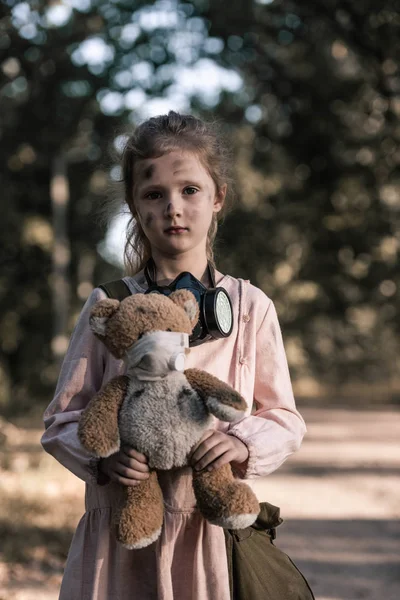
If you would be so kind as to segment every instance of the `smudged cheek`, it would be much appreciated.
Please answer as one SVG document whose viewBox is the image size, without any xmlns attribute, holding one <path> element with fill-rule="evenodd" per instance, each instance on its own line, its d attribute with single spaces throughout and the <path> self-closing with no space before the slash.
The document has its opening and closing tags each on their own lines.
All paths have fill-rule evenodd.
<svg viewBox="0 0 400 600">
<path fill-rule="evenodd" d="M 149 229 L 155 220 L 155 214 L 150 211 L 145 215 L 144 224 Z"/>
<path fill-rule="evenodd" d="M 205 208 L 204 206 L 198 205 L 194 205 L 196 206 L 191 206 L 187 208 L 186 213 L 188 220 L 198 221 L 204 218 Z"/>
<path fill-rule="evenodd" d="M 153 226 L 156 220 L 156 216 L 154 212 L 150 210 L 141 208 L 140 210 L 138 206 L 137 211 L 138 216 L 141 224 L 143 228 L 149 229 Z"/>
<path fill-rule="evenodd" d="M 191 209 L 187 214 L 187 221 L 190 227 L 190 223 L 207 226 L 211 223 L 212 215 L 212 209 L 209 208 L 209 206 L 202 205 Z"/>
</svg>

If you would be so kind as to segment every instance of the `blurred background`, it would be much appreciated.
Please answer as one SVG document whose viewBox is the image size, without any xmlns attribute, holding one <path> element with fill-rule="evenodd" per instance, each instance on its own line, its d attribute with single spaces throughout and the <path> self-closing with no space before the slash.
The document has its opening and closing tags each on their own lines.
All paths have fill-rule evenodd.
<svg viewBox="0 0 400 600">
<path fill-rule="evenodd" d="M 120 176 L 119 158 L 126 134 L 143 119 L 171 109 L 221 121 L 233 151 L 238 199 L 221 229 L 217 249 L 218 269 L 250 280 L 273 298 L 279 314 L 298 405 L 310 428 L 302 450 L 267 481 L 273 503 L 279 503 L 287 520 L 277 541 L 303 569 L 320 600 L 392 599 L 400 597 L 399 528 L 399 343 L 400 149 L 400 0 L 319 0 L 213 0 L 142 2 L 138 0 L 75 0 L 33 1 L 0 0 L 0 154 L 1 160 L 0 287 L 0 599 L 55 598 L 73 529 L 83 509 L 82 485 L 40 450 L 41 415 L 52 396 L 62 358 L 81 307 L 96 284 L 121 276 L 124 229 L 127 217 L 118 183 Z"/>
</svg>

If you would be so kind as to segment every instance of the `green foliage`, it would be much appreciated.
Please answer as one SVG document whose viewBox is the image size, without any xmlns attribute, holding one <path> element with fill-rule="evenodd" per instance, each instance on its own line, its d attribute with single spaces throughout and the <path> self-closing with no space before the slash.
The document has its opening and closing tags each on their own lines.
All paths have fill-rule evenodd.
<svg viewBox="0 0 400 600">
<path fill-rule="evenodd" d="M 109 192 L 109 170 L 112 165 L 113 139 L 139 117 L 136 108 L 162 92 L 173 80 L 174 69 L 182 44 L 175 35 L 183 35 L 187 10 L 173 11 L 171 7 L 159 19 L 155 14 L 156 3 L 124 1 L 114 2 L 100 1 L 53 3 L 38 1 L 32 3 L 4 0 L 0 4 L 0 93 L 2 110 L 0 116 L 1 142 L 0 149 L 3 217 L 0 222 L 0 335 L 2 355 L 0 362 L 0 400 L 6 413 L 29 409 L 38 400 L 47 399 L 54 388 L 61 356 L 78 311 L 95 283 L 120 275 L 118 271 L 103 260 L 95 251 L 104 234 L 99 215 L 99 207 Z M 184 63 L 189 64 L 192 58 L 186 53 Z"/>
<path fill-rule="evenodd" d="M 398 1 L 352 3 L 329 0 L 318 2 L 280 0 L 252 3 L 236 1 L 234 13 L 223 14 L 221 2 L 212 2 L 204 14 L 211 22 L 210 35 L 220 36 L 226 44 L 220 58 L 224 65 L 239 68 L 244 80 L 242 91 L 219 105 L 218 112 L 224 120 L 230 121 L 237 148 L 237 172 L 242 192 L 240 209 L 226 223 L 222 258 L 228 253 L 228 266 L 237 267 L 275 299 L 284 328 L 289 357 L 297 375 L 312 375 L 340 386 L 347 380 L 386 381 L 389 388 L 398 370 L 398 289 L 400 282 L 397 262 L 400 239 L 400 76 L 398 67 L 400 55 L 400 22 Z M 246 123 L 238 127 L 240 109 Z"/>
<path fill-rule="evenodd" d="M 147 113 L 154 98 L 168 97 L 181 110 L 189 109 L 206 117 L 216 113 L 225 121 L 235 152 L 240 202 L 224 226 L 220 244 L 220 268 L 250 278 L 275 300 L 283 327 L 290 364 L 296 380 L 311 378 L 341 386 L 350 379 L 392 382 L 398 369 L 398 252 L 400 237 L 400 149 L 399 0 L 348 2 L 343 0 L 247 2 L 211 2 L 67 0 L 59 3 L 0 0 L 0 150 L 3 217 L 0 221 L 0 402 L 3 412 L 20 412 L 49 397 L 54 387 L 61 356 L 78 311 L 93 285 L 119 274 L 95 250 L 105 233 L 98 210 L 110 193 L 110 170 L 113 165 L 114 139 Z M 203 74 L 212 60 L 219 65 L 213 90 Z"/>
</svg>

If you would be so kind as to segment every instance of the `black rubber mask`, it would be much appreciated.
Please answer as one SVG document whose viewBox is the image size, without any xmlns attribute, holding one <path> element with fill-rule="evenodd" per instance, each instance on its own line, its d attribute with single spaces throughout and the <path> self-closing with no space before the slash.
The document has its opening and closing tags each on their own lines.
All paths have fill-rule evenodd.
<svg viewBox="0 0 400 600">
<path fill-rule="evenodd" d="M 195 277 L 189 272 L 183 272 L 177 276 L 175 280 L 168 285 L 164 286 L 159 286 L 156 281 L 156 270 L 154 262 L 151 258 L 146 265 L 144 272 L 148 285 L 148 290 L 144 293 L 158 293 L 168 296 L 173 292 L 180 289 L 186 289 L 193 293 L 199 306 L 199 319 L 189 339 L 189 343 L 192 347 L 211 340 L 227 337 L 231 334 L 233 327 L 233 317 L 232 304 L 228 293 L 224 288 L 215 286 L 214 270 L 210 264 L 208 264 L 209 276 L 213 287 L 207 288 Z"/>
</svg>

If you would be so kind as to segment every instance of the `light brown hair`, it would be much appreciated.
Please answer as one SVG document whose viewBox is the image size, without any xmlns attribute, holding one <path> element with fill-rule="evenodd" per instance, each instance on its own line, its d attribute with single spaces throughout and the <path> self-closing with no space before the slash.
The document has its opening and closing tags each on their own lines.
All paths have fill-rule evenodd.
<svg viewBox="0 0 400 600">
<path fill-rule="evenodd" d="M 124 188 L 125 201 L 129 208 L 131 215 L 128 225 L 126 242 L 124 255 L 125 267 L 129 274 L 134 274 L 142 269 L 151 255 L 150 244 L 141 227 L 138 219 L 134 201 L 135 179 L 135 167 L 140 160 L 159 157 L 171 151 L 179 149 L 195 153 L 215 183 L 217 194 L 225 183 L 229 185 L 223 208 L 218 214 L 214 214 L 207 236 L 207 258 L 214 266 L 214 244 L 218 226 L 218 221 L 225 216 L 233 200 L 231 169 L 231 157 L 220 128 L 216 122 L 206 122 L 190 115 L 181 115 L 171 110 L 167 115 L 162 115 L 148 119 L 136 128 L 127 141 L 122 154 L 122 176 Z"/>
</svg>

